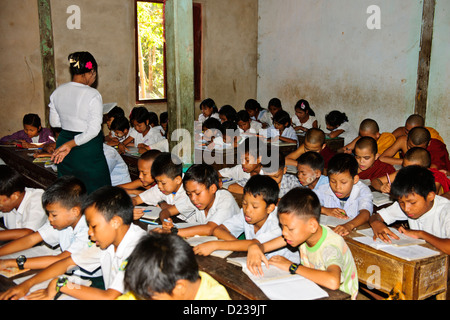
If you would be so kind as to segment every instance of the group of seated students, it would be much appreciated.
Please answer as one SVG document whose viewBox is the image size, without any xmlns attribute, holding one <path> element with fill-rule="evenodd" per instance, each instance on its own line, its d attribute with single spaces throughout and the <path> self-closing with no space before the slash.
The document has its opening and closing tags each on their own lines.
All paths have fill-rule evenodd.
<svg viewBox="0 0 450 320">
<path fill-rule="evenodd" d="M 387 242 L 396 237 L 387 226 L 396 220 L 408 220 L 409 229 L 401 227 L 400 232 L 416 238 L 422 238 L 446 254 L 450 254 L 450 208 L 448 174 L 448 154 L 437 157 L 435 151 L 444 145 L 439 139 L 431 138 L 430 129 L 409 119 L 389 146 L 374 120 L 368 119 L 361 123 L 358 135 L 335 154 L 326 148 L 326 133 L 316 127 L 305 130 L 305 142 L 287 156 L 261 139 L 245 138 L 239 156 L 240 164 L 218 170 L 207 164 L 193 164 L 184 173 L 182 160 L 170 152 L 147 146 L 147 136 L 153 128 L 159 139 L 166 131 L 150 118 L 149 114 L 136 107 L 130 116 L 136 135 L 120 125 L 124 117 L 118 114 L 110 123 L 111 134 L 105 142 L 125 149 L 127 140 L 133 140 L 142 151 L 138 161 L 139 180 L 112 186 L 106 186 L 88 194 L 84 185 L 78 178 L 70 176 L 61 177 L 45 190 L 26 187 L 20 174 L 6 165 L 0 165 L 0 208 L 6 229 L 0 232 L 0 241 L 7 242 L 0 247 L 0 269 L 11 267 L 40 270 L 37 274 L 0 295 L 0 299 L 54 299 L 63 294 L 79 299 L 174 299 L 181 300 L 230 299 L 227 289 L 206 273 L 199 270 L 195 255 L 208 255 L 217 250 L 247 252 L 247 267 L 255 274 L 261 274 L 263 263 L 303 276 L 326 288 L 346 292 L 355 300 L 359 291 L 356 264 L 344 238 L 353 230 L 368 223 L 377 237 Z M 135 223 L 145 214 L 140 204 L 159 206 L 161 225 L 148 232 Z M 58 255 L 34 257 L 20 256 L 13 260 L 1 258 L 33 247 L 42 242 L 61 249 Z M 391 206 L 374 212 L 372 189 L 391 194 L 396 201 Z M 218 239 L 192 247 L 182 239 L 194 236 L 214 236 Z M 319 223 L 324 214 L 346 221 L 333 229 Z M 45 281 L 50 281 L 46 289 L 31 291 L 32 287 Z M 250 107 L 246 113 L 256 119 L 265 119 L 258 113 L 252 114 Z M 295 165 L 297 175 L 287 172 L 287 165 Z M 79 279 L 90 280 L 90 285 L 81 285 Z M 202 113 L 206 123 L 212 114 Z M 298 108 L 307 108 L 303 100 Z M 189 227 L 182 227 L 183 221 L 189 223 Z M 232 181 L 224 187 L 224 179 Z M 392 165 L 402 165 L 399 171 Z"/>
</svg>

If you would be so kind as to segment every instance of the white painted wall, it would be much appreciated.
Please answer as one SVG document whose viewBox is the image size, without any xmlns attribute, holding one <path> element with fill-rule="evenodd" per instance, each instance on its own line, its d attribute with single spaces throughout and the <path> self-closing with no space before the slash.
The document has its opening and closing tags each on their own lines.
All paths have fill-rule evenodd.
<svg viewBox="0 0 450 320">
<path fill-rule="evenodd" d="M 346 113 L 351 123 L 357 128 L 363 119 L 372 118 L 377 121 L 382 132 L 391 131 L 404 124 L 407 117 L 414 112 L 414 108 L 422 13 L 422 1 L 416 0 L 282 0 L 259 0 L 258 71 L 258 99 L 265 108 L 270 98 L 277 97 L 281 99 L 284 109 L 293 113 L 295 102 L 303 97 L 308 100 L 316 113 L 322 128 L 325 128 L 325 115 L 332 110 L 339 110 Z M 433 48 L 433 72 L 441 71 L 432 75 L 432 86 L 437 82 L 442 83 L 429 91 L 431 105 L 442 105 L 441 101 L 448 102 L 449 70 L 448 52 L 449 40 L 449 2 L 438 1 L 437 10 L 438 21 L 435 37 L 441 38 Z M 445 110 L 439 108 L 430 110 L 427 125 L 433 125 L 439 131 L 446 141 L 450 141 L 448 129 L 448 106 Z M 381 30 L 368 30 L 366 23 L 370 16 L 366 9 L 371 5 L 378 5 L 381 10 Z M 436 116 L 443 111 L 447 114 L 446 120 Z"/>
</svg>

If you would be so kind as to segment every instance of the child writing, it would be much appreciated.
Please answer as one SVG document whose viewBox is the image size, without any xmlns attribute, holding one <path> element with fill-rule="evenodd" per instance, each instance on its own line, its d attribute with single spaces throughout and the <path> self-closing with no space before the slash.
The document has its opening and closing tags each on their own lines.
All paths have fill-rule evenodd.
<svg viewBox="0 0 450 320">
<path fill-rule="evenodd" d="M 110 140 L 105 140 L 109 146 L 117 146 L 121 143 L 124 144 L 124 142 L 128 139 L 128 142 L 125 146 L 127 146 L 132 145 L 133 141 L 133 140 L 129 139 L 130 134 L 134 131 L 134 128 L 130 128 L 130 124 L 129 120 L 125 117 L 116 117 L 112 122 L 110 127 L 111 131 L 111 137 L 114 133 L 114 137 L 109 139 Z"/>
<path fill-rule="evenodd" d="M 423 239 L 446 254 L 450 254 L 450 201 L 443 197 L 436 195 L 435 179 L 431 171 L 426 168 L 414 165 L 401 168 L 391 186 L 391 194 L 397 201 L 387 208 L 380 210 L 370 218 L 369 222 L 374 232 L 374 239 L 379 238 L 385 242 L 391 242 L 391 238 L 398 239 L 398 237 L 390 231 L 387 225 L 399 220 L 402 221 L 407 220 L 409 225 L 409 230 L 400 226 L 399 231 L 409 236 L 416 238 Z"/>
<path fill-rule="evenodd" d="M 237 113 L 236 118 L 236 122 L 239 128 L 241 135 L 245 134 L 246 135 L 257 135 L 262 128 L 262 124 L 260 122 L 252 120 L 248 112 L 244 110 L 242 110 Z"/>
<path fill-rule="evenodd" d="M 43 208 L 41 198 L 45 190 L 26 187 L 22 175 L 15 170 L 5 165 L 0 165 L 0 215 L 3 219 L 3 223 L 6 229 L 0 231 L 0 241 L 8 241 L 17 239 L 33 233 L 45 224 L 47 217 Z"/>
<path fill-rule="evenodd" d="M 273 117 L 278 111 L 283 110 L 282 105 L 280 99 L 276 98 L 272 98 L 269 102 L 267 108 L 267 109 L 270 113 L 273 120 Z"/>
<path fill-rule="evenodd" d="M 244 197 L 242 203 L 242 208 L 240 214 L 234 215 L 214 230 L 213 235 L 217 237 L 221 241 L 212 241 L 204 243 L 194 247 L 194 252 L 199 255 L 208 255 L 217 250 L 247 251 L 248 247 L 254 243 L 263 243 L 281 236 L 281 231 L 277 216 L 277 204 L 279 197 L 279 189 L 277 183 L 272 179 L 266 176 L 260 175 L 255 175 L 249 179 L 244 188 Z M 294 259 L 298 262 L 299 258 L 298 253 L 290 251 L 285 245 L 276 251 L 268 253 L 269 258 L 274 255 L 282 255 Z M 245 236 L 245 240 L 238 240 L 238 238 L 243 232 Z"/>
<path fill-rule="evenodd" d="M 430 170 L 433 174 L 435 178 L 436 190 L 438 195 L 444 194 L 450 191 L 450 181 L 445 174 L 438 170 L 434 168 L 430 168 L 431 164 L 431 157 L 429 152 L 425 149 L 418 147 L 413 147 L 406 152 L 403 159 L 402 167 L 406 167 L 412 165 L 418 165 L 426 168 Z M 391 181 L 394 181 L 398 171 L 395 171 L 387 176 L 383 176 L 374 180 L 372 183 L 372 187 L 376 190 L 380 191 L 384 193 L 390 193 L 391 187 Z"/>
<path fill-rule="evenodd" d="M 252 120 L 256 121 L 261 123 L 263 129 L 270 127 L 272 124 L 271 114 L 267 110 L 262 108 L 260 104 L 255 100 L 254 99 L 251 99 L 247 100 L 244 107 L 247 112 Z"/>
<path fill-rule="evenodd" d="M 296 104 L 294 108 L 295 112 L 295 116 L 292 117 L 292 125 L 295 131 L 300 131 L 305 132 L 312 128 L 318 128 L 318 122 L 315 116 L 315 112 L 311 108 L 308 101 L 301 99 Z"/>
<path fill-rule="evenodd" d="M 323 175 L 324 167 L 324 161 L 323 157 L 319 153 L 312 151 L 308 151 L 303 154 L 298 158 L 297 163 L 297 177 L 302 187 L 306 187 L 312 190 L 316 190 L 320 186 L 329 184 L 328 176 Z"/>
<path fill-rule="evenodd" d="M 133 199 L 135 206 L 145 202 L 148 205 L 158 206 L 162 209 L 160 213 L 159 217 L 162 222 L 166 220 L 172 222 L 170 217 L 177 216 L 181 219 L 187 222 L 193 222 L 195 214 L 195 207 L 189 199 L 183 186 L 183 165 L 180 159 L 176 156 L 167 152 L 163 152 L 158 155 L 151 166 L 151 174 L 157 184 L 157 188 L 151 188 L 141 193 Z"/>
<path fill-rule="evenodd" d="M 273 125 L 278 132 L 278 140 L 282 142 L 291 143 L 296 143 L 298 147 L 298 138 L 296 133 L 294 129 L 291 125 L 291 119 L 289 113 L 283 110 L 280 110 L 274 115 L 273 120 Z M 275 140 L 272 137 L 271 141 Z"/>
<path fill-rule="evenodd" d="M 354 151 L 355 157 L 358 163 L 358 175 L 361 180 L 370 180 L 371 182 L 375 179 L 386 176 L 396 171 L 392 165 L 382 162 L 378 158 L 379 156 L 377 143 L 375 139 L 369 136 L 360 138 L 356 143 Z"/>
<path fill-rule="evenodd" d="M 45 269 L 41 272 L 45 272 L 53 264 L 63 260 L 83 251 L 90 252 L 93 247 L 89 239 L 88 232 L 88 227 L 85 216 L 82 212 L 82 202 L 87 193 L 84 185 L 79 179 L 69 176 L 64 176 L 55 181 L 44 193 L 42 197 L 42 204 L 48 215 L 48 222 L 37 231 L 26 236 L 8 243 L 0 248 L 0 256 L 6 255 L 28 249 L 44 241 L 48 246 L 53 247 L 59 245 L 61 252 L 59 255 L 28 258 L 25 256 L 19 256 L 17 260 L 2 260 L 0 263 L 0 268 L 16 266 L 28 269 Z M 41 282 L 38 274 L 17 286 L 12 288 L 0 296 L 0 299 L 18 299 L 26 295 L 32 286 Z M 100 269 L 88 271 L 80 269 L 75 271 L 74 274 L 91 280 L 94 286 L 99 287 L 103 287 L 103 281 Z"/>
<path fill-rule="evenodd" d="M 41 279 L 47 280 L 59 275 L 59 277 L 52 280 L 46 289 L 35 291 L 27 297 L 31 300 L 46 299 L 52 298 L 56 300 L 62 293 L 81 300 L 114 300 L 125 292 L 124 285 L 124 275 L 128 258 L 141 238 L 147 234 L 143 229 L 133 223 L 133 205 L 129 196 L 122 188 L 107 186 L 95 191 L 88 196 L 83 203 L 82 209 L 89 225 L 88 235 L 100 250 L 96 250 L 97 255 L 80 252 L 51 266 L 45 275 L 41 275 Z M 72 283 L 64 273 L 67 269 L 76 266 L 91 271 L 100 268 L 103 275 L 104 289 Z"/>
<path fill-rule="evenodd" d="M 0 140 L 0 144 L 15 144 L 20 146 L 24 148 L 33 148 L 42 146 L 44 144 L 55 141 L 54 139 L 52 130 L 49 128 L 42 128 L 40 118 L 37 114 L 33 114 L 29 113 L 31 114 L 26 114 L 23 118 L 23 130 L 18 131 L 10 135 L 2 137 Z"/>
<path fill-rule="evenodd" d="M 125 117 L 125 115 L 124 111 L 121 107 L 117 106 L 114 106 L 105 116 L 106 120 L 106 124 L 109 131 L 108 135 L 105 136 L 105 142 L 109 144 L 112 140 L 116 140 L 115 132 L 114 131 L 111 127 L 113 121 L 118 118 Z"/>
<path fill-rule="evenodd" d="M 218 109 L 213 99 L 209 98 L 207 98 L 200 103 L 200 110 L 203 112 L 199 115 L 198 120 L 201 124 L 202 123 L 206 120 L 212 117 L 220 121 L 220 119 Z"/>
<path fill-rule="evenodd" d="M 346 145 L 353 141 L 358 135 L 356 129 L 348 122 L 348 118 L 345 113 L 335 110 L 329 113 L 325 116 L 326 126 L 330 133 L 326 134 L 331 138 L 340 137 L 344 138 L 344 145 Z"/>
<path fill-rule="evenodd" d="M 219 179 L 217 171 L 211 165 L 203 164 L 193 164 L 186 172 L 183 179 L 183 185 L 187 195 L 192 203 L 195 207 L 195 214 L 193 218 L 198 225 L 190 227 L 178 229 L 177 232 L 181 237 L 204 236 L 210 236 L 215 228 L 234 215 L 239 213 L 240 209 L 233 196 L 229 191 L 223 189 L 219 189 Z M 163 230 L 170 232 L 174 226 L 173 223 L 163 222 Z"/>
<path fill-rule="evenodd" d="M 305 188 L 297 188 L 292 190 L 281 199 L 278 205 L 278 215 L 282 230 L 282 236 L 264 243 L 251 245 L 248 250 L 247 266 L 254 275 L 263 274 L 261 267 L 262 262 L 290 272 L 294 274 L 298 274 L 320 285 L 333 290 L 338 289 L 351 295 L 352 299 L 356 299 L 358 292 L 358 281 L 356 265 L 350 250 L 342 237 L 338 235 L 329 228 L 320 224 L 320 218 L 321 206 L 316 194 L 312 190 Z M 290 261 L 283 257 L 277 256 L 267 259 L 263 253 L 285 246 L 287 242 L 292 247 L 299 247 L 301 264 Z"/>
<path fill-rule="evenodd" d="M 322 207 L 321 213 L 327 215 L 348 220 L 343 224 L 338 226 L 333 230 L 338 234 L 344 236 L 354 229 L 368 221 L 373 211 L 373 198 L 370 188 L 359 180 L 358 171 L 358 164 L 355 158 L 351 155 L 343 153 L 339 153 L 330 160 L 328 170 L 329 184 L 318 187 L 316 191 Z"/>
<path fill-rule="evenodd" d="M 324 132 L 320 129 L 316 128 L 312 128 L 306 132 L 304 142 L 297 149 L 286 156 L 286 164 L 296 166 L 297 164 L 297 159 L 304 153 L 310 151 L 316 152 L 321 154 L 324 159 L 325 170 L 326 169 L 329 161 L 336 153 L 329 148 L 326 144 L 326 136 Z"/>
<path fill-rule="evenodd" d="M 125 289 L 129 292 L 118 299 L 123 300 L 145 299 L 158 300 L 231 300 L 225 288 L 209 275 L 206 272 L 200 271 L 194 254 L 191 246 L 185 241 L 177 235 L 165 234 L 151 233 L 142 237 L 128 259 L 124 280 Z M 159 267 L 164 264 L 164 268 Z"/>
</svg>

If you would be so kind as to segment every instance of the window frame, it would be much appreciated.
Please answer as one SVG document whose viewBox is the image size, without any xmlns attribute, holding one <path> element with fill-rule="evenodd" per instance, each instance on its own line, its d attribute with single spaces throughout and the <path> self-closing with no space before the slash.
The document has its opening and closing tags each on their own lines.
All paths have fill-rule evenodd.
<svg viewBox="0 0 450 320">
<path fill-rule="evenodd" d="M 202 5 L 199 3 L 193 3 L 194 35 L 194 97 L 195 101 L 201 101 L 202 83 L 202 45 L 203 29 Z M 134 2 L 135 46 L 135 84 L 136 104 L 144 104 L 163 103 L 167 102 L 167 75 L 166 52 L 166 43 L 164 40 L 164 94 L 165 98 L 161 99 L 140 99 L 139 92 L 139 65 L 138 61 L 139 57 L 138 50 L 138 36 L 139 38 L 138 30 L 137 7 L 138 2 L 151 2 L 163 4 L 165 7 L 165 0 L 135 0 Z M 165 36 L 165 25 L 164 27 L 164 38 Z"/>
</svg>

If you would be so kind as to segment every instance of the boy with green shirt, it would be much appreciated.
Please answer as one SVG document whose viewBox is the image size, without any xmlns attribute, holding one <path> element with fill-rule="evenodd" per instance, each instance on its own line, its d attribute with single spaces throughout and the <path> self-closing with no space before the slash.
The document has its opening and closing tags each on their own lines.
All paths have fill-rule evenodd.
<svg viewBox="0 0 450 320">
<path fill-rule="evenodd" d="M 262 244 L 253 244 L 248 248 L 247 265 L 250 271 L 256 275 L 262 274 L 261 262 L 264 262 L 267 266 L 272 265 L 284 270 L 288 270 L 293 274 L 298 274 L 324 287 L 334 290 L 338 289 L 351 295 L 352 299 L 356 299 L 358 291 L 358 280 L 356 266 L 350 250 L 342 237 L 335 233 L 329 228 L 319 224 L 321 204 L 316 194 L 312 190 L 305 188 L 294 188 L 282 197 L 278 205 L 278 215 L 282 231 L 282 236 Z M 268 261 L 263 252 L 270 252 L 287 244 L 293 247 L 299 247 L 301 264 L 296 264 L 281 256 L 274 256 Z"/>
</svg>

